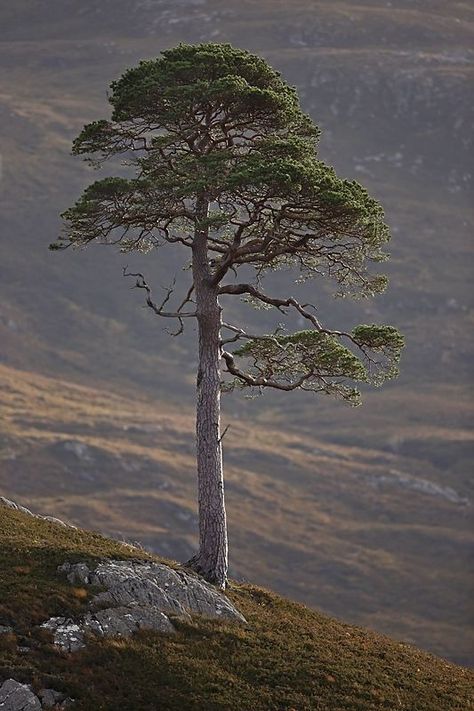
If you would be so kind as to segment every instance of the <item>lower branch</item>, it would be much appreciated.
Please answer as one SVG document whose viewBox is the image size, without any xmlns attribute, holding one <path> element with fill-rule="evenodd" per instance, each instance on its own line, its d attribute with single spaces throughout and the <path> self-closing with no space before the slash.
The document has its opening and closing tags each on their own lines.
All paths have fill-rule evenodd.
<svg viewBox="0 0 474 711">
<path fill-rule="evenodd" d="M 221 354 L 225 362 L 227 371 L 239 379 L 244 384 L 251 387 L 268 387 L 285 391 L 291 391 L 301 387 L 304 383 L 314 375 L 313 371 L 304 374 L 297 380 L 292 383 L 283 383 L 261 376 L 255 377 L 241 370 L 236 366 L 234 358 L 232 354 L 223 350 Z"/>
</svg>

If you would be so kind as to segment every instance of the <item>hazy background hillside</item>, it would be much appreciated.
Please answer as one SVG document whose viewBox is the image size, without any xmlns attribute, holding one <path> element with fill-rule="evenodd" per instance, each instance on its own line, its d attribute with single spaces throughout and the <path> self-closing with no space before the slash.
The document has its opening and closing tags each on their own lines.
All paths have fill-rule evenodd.
<svg viewBox="0 0 474 711">
<path fill-rule="evenodd" d="M 366 0 L 362 2 L 207 0 L 18 0 L 0 7 L 1 119 L 0 363 L 2 432 L 0 442 L 0 493 L 89 527 L 132 538 L 171 556 L 188 557 L 195 540 L 195 518 L 192 409 L 195 361 L 193 329 L 180 339 L 170 339 L 121 276 L 122 265 L 140 266 L 157 291 L 176 273 L 186 283 L 179 250 L 167 249 L 140 259 L 100 247 L 83 252 L 47 253 L 60 227 L 58 215 L 97 174 L 69 156 L 71 141 L 85 122 L 107 116 L 106 87 L 126 68 L 179 42 L 228 41 L 264 55 L 300 92 L 304 106 L 323 129 L 319 155 L 347 177 L 359 179 L 384 204 L 393 233 L 390 289 L 381 299 L 353 304 L 332 300 L 329 284 L 307 284 L 302 291 L 318 305 L 321 319 L 333 326 L 378 320 L 399 326 L 408 338 L 401 379 L 380 391 L 367 393 L 362 409 L 311 397 L 267 397 L 249 402 L 235 394 L 224 399 L 224 423 L 233 423 L 225 440 L 233 572 L 347 619 L 372 626 L 462 662 L 472 662 L 474 654 L 468 619 L 473 586 L 468 570 L 472 539 L 472 454 L 470 376 L 472 317 L 472 116 L 474 5 L 463 2 Z M 235 300 L 229 306 L 233 319 L 270 328 L 275 320 L 270 312 L 254 312 Z M 290 274 L 280 273 L 273 279 L 272 292 L 295 293 Z"/>
</svg>

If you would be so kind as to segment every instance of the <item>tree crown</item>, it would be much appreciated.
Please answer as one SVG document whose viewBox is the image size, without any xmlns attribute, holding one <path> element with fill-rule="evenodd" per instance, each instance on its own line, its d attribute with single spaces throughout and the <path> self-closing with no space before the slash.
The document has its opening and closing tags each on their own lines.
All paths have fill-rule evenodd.
<svg viewBox="0 0 474 711">
<path fill-rule="evenodd" d="M 238 328 L 229 326 L 234 335 L 222 344 L 246 339 L 245 345 L 232 352 L 222 352 L 228 370 L 239 384 L 256 387 L 304 388 L 337 394 L 351 402 L 357 402 L 356 391 L 345 380 L 378 382 L 395 374 L 402 341 L 397 331 L 385 326 L 361 326 L 350 334 L 324 329 L 310 310 L 293 299 L 269 298 L 261 289 L 261 279 L 266 270 L 288 265 L 298 268 L 302 279 L 321 275 L 335 280 L 339 294 L 370 296 L 385 290 L 386 277 L 369 273 L 369 264 L 388 258 L 383 249 L 390 236 L 381 207 L 357 182 L 340 179 L 332 169 L 317 158 L 318 128 L 302 110 L 296 92 L 261 58 L 227 44 L 208 43 L 199 45 L 184 45 L 162 52 L 161 58 L 141 62 L 111 84 L 112 117 L 86 125 L 73 144 L 73 152 L 98 165 L 118 154 L 136 172 L 133 178 L 105 178 L 90 185 L 75 205 L 64 212 L 65 231 L 53 248 L 85 245 L 95 240 L 119 245 L 121 251 L 148 250 L 166 243 L 177 243 L 192 249 L 196 233 L 205 234 L 211 267 L 210 281 L 220 294 L 240 294 L 281 311 L 296 309 L 312 330 L 289 335 L 274 334 L 251 337 Z M 255 282 L 248 284 L 222 284 L 226 276 L 235 275 L 243 264 L 254 268 Z M 147 290 L 147 303 L 161 316 L 170 315 L 152 301 L 150 289 L 140 274 L 136 285 Z M 253 365 L 244 372 L 236 365 L 235 358 L 251 358 Z"/>
</svg>

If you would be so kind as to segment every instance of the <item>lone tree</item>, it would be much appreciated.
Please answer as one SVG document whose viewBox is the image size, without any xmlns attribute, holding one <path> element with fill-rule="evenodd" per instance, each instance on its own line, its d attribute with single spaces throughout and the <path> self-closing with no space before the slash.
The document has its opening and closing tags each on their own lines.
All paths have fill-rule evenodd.
<svg viewBox="0 0 474 711">
<path fill-rule="evenodd" d="M 185 319 L 197 319 L 199 342 L 196 431 L 199 513 L 199 551 L 188 564 L 211 582 L 223 587 L 227 580 L 228 554 L 220 424 L 220 395 L 223 388 L 245 387 L 257 389 L 298 390 L 328 393 L 355 405 L 360 401 L 356 382 L 378 383 L 395 376 L 403 339 L 395 328 L 383 325 L 359 325 L 350 332 L 330 330 L 321 324 L 312 305 L 300 303 L 292 296 L 266 294 L 261 283 L 267 271 L 283 267 L 294 267 L 298 280 L 326 276 L 336 281 L 339 293 L 368 297 L 385 290 L 386 277 L 369 274 L 367 266 L 385 259 L 383 247 L 390 237 L 381 207 L 358 183 L 338 178 L 333 169 L 318 160 L 316 149 L 320 131 L 301 109 L 296 91 L 260 57 L 226 44 L 208 44 L 184 45 L 162 52 L 162 58 L 141 62 L 112 84 L 109 99 L 113 109 L 111 120 L 99 120 L 85 126 L 73 144 L 73 152 L 96 166 L 120 154 L 134 170 L 134 178 L 109 177 L 89 185 L 74 206 L 64 212 L 65 230 L 51 248 L 81 247 L 93 242 L 118 245 L 122 252 L 147 251 L 171 242 L 187 249 L 192 262 L 192 282 L 184 298 L 170 311 L 173 288 L 168 289 L 162 302 L 156 302 L 144 275 L 126 272 L 145 293 L 146 303 L 159 317 L 176 320 L 176 334 L 182 332 Z M 285 314 L 292 312 L 306 323 L 306 330 L 288 333 L 280 326 L 273 333 L 253 334 L 222 319 L 221 296 L 235 295 Z M 239 269 L 245 267 L 246 281 L 238 281 Z M 222 372 L 230 374 L 223 384 Z"/>
</svg>

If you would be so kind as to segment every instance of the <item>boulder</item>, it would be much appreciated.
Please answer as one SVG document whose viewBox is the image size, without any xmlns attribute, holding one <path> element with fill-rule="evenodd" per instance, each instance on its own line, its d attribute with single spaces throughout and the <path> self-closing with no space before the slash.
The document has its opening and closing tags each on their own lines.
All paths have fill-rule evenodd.
<svg viewBox="0 0 474 711">
<path fill-rule="evenodd" d="M 47 709 L 54 708 L 61 704 L 65 699 L 65 694 L 49 688 L 43 688 L 38 692 L 38 696 L 41 701 L 42 708 Z"/>
<path fill-rule="evenodd" d="M 55 645 L 64 652 L 74 652 L 85 646 L 85 633 L 91 633 L 101 636 L 117 636 L 128 637 L 138 630 L 145 629 L 171 634 L 175 632 L 172 618 L 191 619 L 191 615 L 200 615 L 210 618 L 224 619 L 245 624 L 245 619 L 222 592 L 195 575 L 156 562 L 111 560 L 102 562 L 93 568 L 85 563 L 65 563 L 58 568 L 59 572 L 65 573 L 70 583 L 104 588 L 91 599 L 89 612 L 79 621 L 59 617 L 51 618 L 41 626 L 53 632 Z"/>
<path fill-rule="evenodd" d="M 195 614 L 213 618 L 227 619 L 242 623 L 247 621 L 222 592 L 196 575 L 158 563 L 146 561 L 127 561 L 111 560 L 102 562 L 91 572 L 84 563 L 63 565 L 60 569 L 68 574 L 68 580 L 73 583 L 88 584 L 105 588 L 104 592 L 99 593 L 92 599 L 91 606 L 110 607 L 133 605 L 137 604 L 155 608 L 166 614 L 185 617 Z"/>
<path fill-rule="evenodd" d="M 153 630 L 165 633 L 174 633 L 175 629 L 167 616 L 162 612 L 150 606 L 119 606 L 98 611 L 94 613 L 87 613 L 83 621 L 83 629 L 102 636 L 116 636 L 129 637 L 135 632 L 141 629 Z"/>
<path fill-rule="evenodd" d="M 0 505 L 9 508 L 20 511 L 24 513 L 33 516 L 35 515 L 30 510 L 25 507 L 18 504 L 0 495 Z"/>
<path fill-rule="evenodd" d="M 61 651 L 68 652 L 73 652 L 85 647 L 84 638 L 84 633 L 81 625 L 73 620 L 63 617 L 53 617 L 41 625 L 41 627 L 50 631 L 53 633 L 53 642 Z"/>
<path fill-rule="evenodd" d="M 13 679 L 7 679 L 0 688 L 0 707 L 1 711 L 41 711 L 41 705 L 39 700 L 28 685 L 20 683 Z"/>
</svg>

